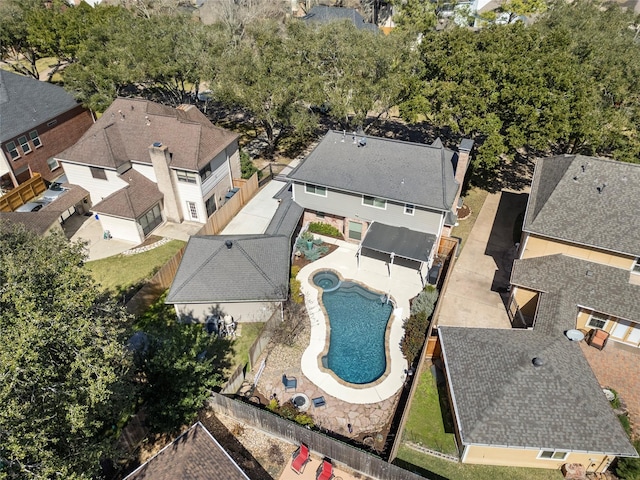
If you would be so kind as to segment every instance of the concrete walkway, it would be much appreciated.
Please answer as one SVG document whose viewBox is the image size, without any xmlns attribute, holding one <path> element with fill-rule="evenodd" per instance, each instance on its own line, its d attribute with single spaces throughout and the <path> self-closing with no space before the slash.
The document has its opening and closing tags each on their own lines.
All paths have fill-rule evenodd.
<svg viewBox="0 0 640 480">
<path fill-rule="evenodd" d="M 286 184 L 280 181 L 272 180 L 257 193 L 242 209 L 221 232 L 222 235 L 253 234 L 260 234 L 264 232 L 271 221 L 279 204 L 278 200 L 273 198 Z"/>
<path fill-rule="evenodd" d="M 508 287 L 512 263 L 517 253 L 513 239 L 513 230 L 517 216 L 525 210 L 528 194 L 517 192 L 504 191 L 488 195 L 467 241 L 455 265 L 446 291 L 443 297 L 439 316 L 436 320 L 436 325 L 490 328 L 511 328 L 505 305 L 508 295 L 498 291 Z"/>
</svg>

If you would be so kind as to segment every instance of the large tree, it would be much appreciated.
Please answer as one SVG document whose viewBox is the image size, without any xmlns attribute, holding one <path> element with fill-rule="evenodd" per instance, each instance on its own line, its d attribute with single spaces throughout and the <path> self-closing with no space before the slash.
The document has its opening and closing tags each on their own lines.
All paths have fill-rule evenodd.
<svg viewBox="0 0 640 480">
<path fill-rule="evenodd" d="M 130 355 L 124 346 L 125 325 L 128 320 L 123 308 L 104 299 L 83 265 L 83 245 L 69 244 L 62 234 L 39 237 L 15 226 L 0 222 L 0 330 L 2 337 L 0 344 L 0 372 L 2 379 L 0 386 L 0 477 L 9 478 L 95 478 L 101 459 L 111 454 L 115 430 L 123 411 L 134 402 L 133 388 L 129 378 L 132 366 Z"/>
</svg>

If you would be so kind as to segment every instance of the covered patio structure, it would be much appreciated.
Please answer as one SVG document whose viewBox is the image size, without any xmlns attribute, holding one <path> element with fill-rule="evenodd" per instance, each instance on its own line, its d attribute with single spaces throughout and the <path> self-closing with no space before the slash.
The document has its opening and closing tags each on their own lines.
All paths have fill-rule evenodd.
<svg viewBox="0 0 640 480">
<path fill-rule="evenodd" d="M 362 255 L 377 257 L 388 262 L 389 278 L 392 274 L 392 266 L 396 263 L 406 267 L 417 269 L 424 284 L 424 276 L 421 271 L 425 263 L 428 269 L 432 263 L 437 239 L 436 235 L 409 229 L 405 227 L 396 227 L 380 223 L 374 222 L 369 226 L 365 237 L 359 246 L 357 253 L 358 266 Z"/>
</svg>

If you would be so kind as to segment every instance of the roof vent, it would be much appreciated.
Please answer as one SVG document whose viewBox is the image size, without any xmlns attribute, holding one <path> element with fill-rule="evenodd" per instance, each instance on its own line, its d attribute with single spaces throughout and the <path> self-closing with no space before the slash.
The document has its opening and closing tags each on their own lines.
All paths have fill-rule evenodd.
<svg viewBox="0 0 640 480">
<path fill-rule="evenodd" d="M 148 116 L 145 116 L 146 125 L 149 126 L 151 124 L 150 120 Z"/>
<path fill-rule="evenodd" d="M 606 183 L 604 183 L 600 186 L 596 187 L 597 190 L 600 195 L 604 190 L 606 186 Z"/>
<path fill-rule="evenodd" d="M 594 274 L 592 270 L 587 270 L 586 272 L 586 276 L 589 277 L 593 277 Z"/>
<path fill-rule="evenodd" d="M 532 362 L 533 366 L 538 367 L 544 365 L 544 361 L 542 358 L 538 357 L 534 357 L 532 360 Z"/>
<path fill-rule="evenodd" d="M 162 142 L 154 142 L 153 145 L 153 147 L 159 148 L 162 147 Z"/>
<path fill-rule="evenodd" d="M 233 242 L 231 240 L 227 240 L 226 239 L 225 244 L 227 248 L 227 249 L 231 249 L 233 245 Z"/>
</svg>

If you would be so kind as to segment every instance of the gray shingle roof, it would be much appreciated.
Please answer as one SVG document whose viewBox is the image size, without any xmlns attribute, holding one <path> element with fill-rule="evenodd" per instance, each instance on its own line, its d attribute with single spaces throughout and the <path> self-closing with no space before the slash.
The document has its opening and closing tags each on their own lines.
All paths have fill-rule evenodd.
<svg viewBox="0 0 640 480">
<path fill-rule="evenodd" d="M 197 171 L 212 160 L 215 156 L 237 140 L 237 134 L 215 126 L 195 106 L 186 106 L 173 108 L 144 100 L 117 98 L 101 117 L 80 139 L 76 144 L 58 155 L 59 159 L 77 163 L 115 169 L 129 161 L 147 164 L 151 164 L 148 148 L 155 142 L 159 142 L 168 147 L 172 155 L 171 168 Z"/>
<path fill-rule="evenodd" d="M 125 478 L 127 480 L 175 480 L 179 479 L 198 480 L 250 480 L 246 475 L 217 441 L 201 423 L 197 423 L 165 447 L 158 453 Z"/>
<path fill-rule="evenodd" d="M 590 157 L 566 155 L 538 160 L 534 175 L 530 197 L 523 228 L 528 232 L 566 241 L 635 256 L 640 256 L 640 196 L 637 189 L 640 184 L 640 165 Z"/>
<path fill-rule="evenodd" d="M 55 117 L 76 107 L 79 103 L 61 87 L 0 69 L 0 143 L 13 138 L 19 134 L 26 132 Z"/>
<path fill-rule="evenodd" d="M 264 301 L 278 301 L 286 299 L 288 292 L 290 245 L 288 236 L 282 235 L 275 236 L 265 235 L 238 235 L 236 236 L 192 236 L 187 245 L 181 262 L 166 300 L 168 304 L 185 303 L 239 302 Z M 228 248 L 224 243 L 228 240 L 232 242 L 232 247 Z"/>
<path fill-rule="evenodd" d="M 547 322 L 559 323 L 561 328 L 575 328 L 577 305 L 628 320 L 640 321 L 640 305 L 637 300 L 640 296 L 640 286 L 629 283 L 630 271 L 559 254 L 525 259 L 514 261 L 511 277 L 511 284 L 542 292 L 561 295 L 572 308 L 571 312 L 564 310 L 566 316 L 554 316 L 548 317 L 539 311 L 536 317 L 536 327 Z"/>
<path fill-rule="evenodd" d="M 356 28 L 369 30 L 378 34 L 379 30 L 376 25 L 366 22 L 360 13 L 356 10 L 352 8 L 335 7 L 320 5 L 316 5 L 301 19 L 307 22 L 320 23 L 326 23 L 344 20 L 350 20 Z"/>
<path fill-rule="evenodd" d="M 290 238 L 291 237 L 300 221 L 304 210 L 301 206 L 294 202 L 290 195 L 289 198 L 281 198 L 277 209 L 271 221 L 265 230 L 265 234 L 270 235 L 284 235 Z"/>
<path fill-rule="evenodd" d="M 295 182 L 302 183 L 310 183 L 335 189 L 369 195 L 444 211 L 451 209 L 459 184 L 454 180 L 453 162 L 455 153 L 441 146 L 435 146 L 361 135 L 356 135 L 356 143 L 353 142 L 353 134 L 334 131 L 329 131 L 307 158 L 287 176 Z M 358 146 L 364 137 L 367 146 Z"/>
<path fill-rule="evenodd" d="M 164 196 L 159 190 L 156 184 L 134 169 L 130 169 L 119 176 L 124 181 L 129 185 L 115 192 L 93 206 L 92 211 L 99 213 L 130 219 L 137 219 L 162 200 Z"/>
<path fill-rule="evenodd" d="M 454 400 L 463 443 L 538 449 L 556 449 L 629 456 L 638 456 L 604 395 L 578 344 L 572 342 L 561 334 L 551 336 L 534 331 L 451 327 L 440 326 L 439 330 L 450 386 Z M 542 358 L 544 365 L 535 367 L 532 362 L 534 357 Z"/>
</svg>

